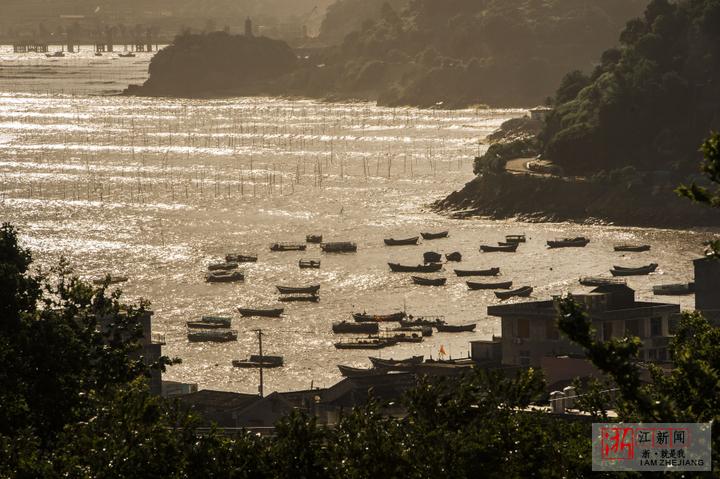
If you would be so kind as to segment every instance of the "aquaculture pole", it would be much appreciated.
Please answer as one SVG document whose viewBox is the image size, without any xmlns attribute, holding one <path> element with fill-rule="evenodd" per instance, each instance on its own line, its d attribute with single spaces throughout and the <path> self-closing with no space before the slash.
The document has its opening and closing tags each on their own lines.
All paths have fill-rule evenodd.
<svg viewBox="0 0 720 479">
<path fill-rule="evenodd" d="M 262 338 L 263 334 L 262 329 L 258 329 L 253 331 L 257 333 L 259 344 L 259 348 L 260 364 L 259 371 L 260 377 L 259 390 L 260 398 L 264 397 L 264 393 L 263 370 L 263 359 L 262 342 Z"/>
</svg>

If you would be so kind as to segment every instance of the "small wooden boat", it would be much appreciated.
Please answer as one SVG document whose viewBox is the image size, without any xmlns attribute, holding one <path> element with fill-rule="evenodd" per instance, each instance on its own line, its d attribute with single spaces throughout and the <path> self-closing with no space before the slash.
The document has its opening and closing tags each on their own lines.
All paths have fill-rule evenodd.
<svg viewBox="0 0 720 479">
<path fill-rule="evenodd" d="M 338 334 L 378 334 L 379 330 L 379 322 L 355 322 L 341 321 L 343 322 L 333 323 L 332 328 L 333 333 Z"/>
<path fill-rule="evenodd" d="M 459 252 L 452 252 L 454 253 L 446 254 L 445 256 L 447 261 L 452 262 L 461 262 L 462 260 L 462 254 Z"/>
<path fill-rule="evenodd" d="M 438 263 L 442 261 L 442 255 L 438 253 L 434 252 L 425 252 L 423 255 L 424 263 Z"/>
<path fill-rule="evenodd" d="M 424 337 L 431 337 L 433 334 L 433 328 L 429 326 L 402 326 L 388 330 L 391 331 L 417 333 L 421 334 Z"/>
<path fill-rule="evenodd" d="M 388 263 L 388 264 L 392 272 L 405 272 L 428 273 L 439 272 L 442 268 L 442 264 L 438 263 L 432 263 L 424 265 L 410 266 L 403 265 L 395 263 Z"/>
<path fill-rule="evenodd" d="M 208 265 L 208 271 L 228 271 L 239 268 L 239 264 L 236 262 L 224 262 L 222 263 L 215 263 Z"/>
<path fill-rule="evenodd" d="M 306 242 L 309 243 L 314 244 L 318 244 L 322 243 L 323 237 L 322 235 L 307 235 L 306 238 Z"/>
<path fill-rule="evenodd" d="M 320 302 L 320 297 L 316 295 L 303 295 L 301 296 L 283 296 L 279 298 L 279 301 L 284 302 Z"/>
<path fill-rule="evenodd" d="M 289 243 L 275 243 L 270 246 L 270 250 L 274 252 L 300 251 L 304 251 L 308 248 L 306 244 Z"/>
<path fill-rule="evenodd" d="M 513 245 L 517 244 L 519 243 L 507 242 L 498 242 L 498 245 L 504 247 L 512 246 Z"/>
<path fill-rule="evenodd" d="M 428 278 L 415 276 L 411 276 L 412 280 L 414 284 L 424 286 L 445 286 L 447 279 L 445 278 Z"/>
<path fill-rule="evenodd" d="M 188 340 L 192 342 L 228 342 L 237 340 L 237 330 L 221 329 L 199 329 L 197 330 L 189 330 L 187 334 Z"/>
<path fill-rule="evenodd" d="M 219 324 L 200 321 L 186 321 L 186 326 L 191 329 L 227 329 L 230 325 Z"/>
<path fill-rule="evenodd" d="M 58 52 L 50 53 L 46 53 L 45 56 L 49 58 L 60 58 L 65 57 L 65 53 L 61 51 L 56 51 Z"/>
<path fill-rule="evenodd" d="M 330 242 L 328 243 L 322 243 L 320 247 L 323 252 L 328 253 L 352 253 L 357 252 L 357 244 L 352 242 Z"/>
<path fill-rule="evenodd" d="M 230 282 L 239 282 L 244 281 L 244 274 L 239 271 L 228 272 L 220 271 L 210 272 L 206 274 L 205 278 L 207 282 L 227 283 Z"/>
<path fill-rule="evenodd" d="M 226 262 L 245 263 L 253 262 L 257 262 L 258 257 L 256 256 L 237 254 L 227 254 L 225 257 Z"/>
<path fill-rule="evenodd" d="M 283 286 L 277 285 L 276 288 L 280 294 L 307 294 L 316 295 L 320 289 L 320 285 L 315 285 L 303 287 L 297 287 Z"/>
<path fill-rule="evenodd" d="M 391 358 L 389 359 L 383 359 L 375 357 L 369 357 L 369 361 L 370 360 L 374 367 L 387 369 L 399 365 L 410 366 L 414 365 L 423 364 L 424 356 L 421 355 L 417 356 L 413 356 L 409 358 L 396 360 Z"/>
<path fill-rule="evenodd" d="M 231 324 L 231 317 L 209 316 L 202 316 L 200 321 L 205 324 L 216 324 L 223 325 L 227 328 L 229 328 Z"/>
<path fill-rule="evenodd" d="M 446 324 L 444 317 L 440 316 L 434 317 L 428 317 L 410 318 L 403 320 L 399 321 L 400 325 L 404 327 L 435 327 L 439 324 Z"/>
<path fill-rule="evenodd" d="M 258 309 L 242 308 L 238 308 L 238 310 L 243 317 L 266 317 L 277 318 L 281 316 L 284 312 L 284 308 L 268 309 Z"/>
<path fill-rule="evenodd" d="M 650 264 L 645 266 L 637 267 L 632 267 L 616 266 L 618 265 L 613 266 L 613 269 L 618 271 L 629 270 L 635 270 L 645 268 L 652 268 L 654 272 L 658 265 L 656 263 L 652 263 Z"/>
<path fill-rule="evenodd" d="M 442 231 L 444 232 L 432 233 L 421 233 L 422 238 L 425 240 L 434 240 L 438 239 L 447 238 L 450 232 L 446 231 Z"/>
<path fill-rule="evenodd" d="M 458 325 L 450 325 L 446 324 L 442 325 L 437 325 L 438 332 L 445 333 L 450 333 L 469 332 L 474 331 L 476 327 L 476 323 L 470 323 L 472 324 Z"/>
<path fill-rule="evenodd" d="M 404 343 L 419 343 L 423 341 L 423 336 L 421 333 L 417 333 L 413 332 L 409 333 L 402 332 L 400 333 L 396 333 L 392 335 L 386 336 L 389 338 L 399 343 L 403 342 Z"/>
<path fill-rule="evenodd" d="M 649 251 L 652 247 L 649 245 L 631 245 L 626 244 L 622 245 L 614 245 L 614 251 L 619 252 L 642 252 Z"/>
<path fill-rule="evenodd" d="M 459 277 L 482 276 L 497 276 L 500 272 L 500 268 L 494 267 L 496 268 L 492 268 L 484 270 L 460 270 L 456 269 L 454 270 L 455 274 Z"/>
<path fill-rule="evenodd" d="M 513 243 L 506 246 L 502 246 L 482 245 L 480 246 L 480 250 L 485 253 L 490 252 L 516 252 L 518 247 L 518 243 Z"/>
<path fill-rule="evenodd" d="M 299 268 L 304 269 L 319 269 L 321 264 L 320 260 L 300 260 L 299 263 Z"/>
<path fill-rule="evenodd" d="M 510 291 L 495 291 L 494 293 L 498 299 L 508 299 L 514 297 L 526 297 L 530 296 L 533 291 L 533 287 L 526 286 L 524 287 Z"/>
<path fill-rule="evenodd" d="M 388 369 L 382 369 L 372 368 L 366 369 L 350 367 L 351 366 L 338 365 L 338 369 L 339 369 L 342 376 L 350 378 L 365 377 L 371 376 L 384 375 L 388 373 Z"/>
<path fill-rule="evenodd" d="M 352 315 L 353 319 L 357 322 L 395 322 L 403 320 L 406 316 L 406 312 L 401 312 L 383 315 L 375 315 L 364 313 L 353 313 Z"/>
<path fill-rule="evenodd" d="M 126 53 L 122 53 L 118 55 L 118 57 L 123 58 L 133 58 L 137 56 L 134 53 L 130 52 Z"/>
<path fill-rule="evenodd" d="M 647 275 L 653 272 L 657 269 L 658 265 L 652 262 L 650 265 L 635 268 L 617 267 L 609 272 L 614 276 L 636 276 Z"/>
<path fill-rule="evenodd" d="M 526 236 L 525 233 L 520 235 L 506 235 L 505 238 L 507 243 L 524 243 L 528 240 L 526 240 Z"/>
<path fill-rule="evenodd" d="M 413 238 L 401 239 L 397 240 L 392 238 L 388 239 L 384 239 L 385 246 L 391 246 L 414 245 L 418 244 L 419 237 L 411 237 Z"/>
<path fill-rule="evenodd" d="M 579 279 L 579 283 L 584 286 L 592 287 L 596 287 L 600 286 L 618 284 L 626 284 L 626 281 L 624 280 L 614 278 L 602 277 L 582 277 Z"/>
<path fill-rule="evenodd" d="M 232 360 L 232 366 L 240 368 L 276 368 L 284 366 L 284 359 L 282 356 L 258 355 L 252 355 L 246 360 Z"/>
<path fill-rule="evenodd" d="M 656 295 L 679 296 L 693 294 L 695 291 L 695 285 L 694 281 L 689 283 L 669 284 L 653 286 L 653 294 Z"/>
<path fill-rule="evenodd" d="M 492 290 L 506 289 L 510 289 L 514 283 L 511 281 L 506 282 L 484 283 L 472 282 L 468 281 L 469 282 L 465 282 L 470 290 L 487 290 L 494 289 Z"/>
<path fill-rule="evenodd" d="M 589 244 L 590 240 L 584 237 L 578 237 L 574 238 L 570 238 L 551 240 L 547 241 L 548 248 L 554 248 L 577 247 L 584 247 Z"/>
<path fill-rule="evenodd" d="M 93 284 L 98 285 L 102 285 L 106 283 L 109 285 L 114 284 L 122 283 L 128 281 L 128 276 L 114 275 L 110 274 L 103 277 L 94 278 L 92 281 Z"/>
<path fill-rule="evenodd" d="M 358 339 L 335 343 L 334 345 L 336 349 L 382 349 L 387 347 L 396 345 L 398 343 L 393 339 L 389 338 L 369 337 L 365 339 Z"/>
</svg>

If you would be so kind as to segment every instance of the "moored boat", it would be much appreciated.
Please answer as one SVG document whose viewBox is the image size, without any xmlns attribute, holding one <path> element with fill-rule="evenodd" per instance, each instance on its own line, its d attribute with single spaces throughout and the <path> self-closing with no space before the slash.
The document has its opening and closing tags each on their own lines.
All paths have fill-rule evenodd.
<svg viewBox="0 0 720 479">
<path fill-rule="evenodd" d="M 483 245 L 480 246 L 480 250 L 485 253 L 490 252 L 516 252 L 518 247 L 518 243 L 512 243 L 505 246 L 501 246 Z"/>
<path fill-rule="evenodd" d="M 306 244 L 290 243 L 274 243 L 270 246 L 270 250 L 274 252 L 300 251 L 304 251 L 308 248 Z"/>
<path fill-rule="evenodd" d="M 239 268 L 239 264 L 237 262 L 225 262 L 221 263 L 212 263 L 207 266 L 208 271 L 228 271 Z"/>
<path fill-rule="evenodd" d="M 396 360 L 392 358 L 388 359 L 384 359 L 375 357 L 369 357 L 369 359 L 375 368 L 383 368 L 387 369 L 397 365 L 401 365 L 408 366 L 422 364 L 424 356 L 420 355 L 418 356 L 413 356 L 409 358 Z"/>
<path fill-rule="evenodd" d="M 338 342 L 334 344 L 336 349 L 382 349 L 387 347 L 396 345 L 398 343 L 393 339 L 389 338 L 371 337 L 364 338 Z"/>
<path fill-rule="evenodd" d="M 230 253 L 225 256 L 226 262 L 245 263 L 253 262 L 257 262 L 258 257 L 256 256 Z"/>
<path fill-rule="evenodd" d="M 442 231 L 444 232 L 432 233 L 421 233 L 422 238 L 425 240 L 434 240 L 438 239 L 447 238 L 450 232 L 446 231 Z"/>
<path fill-rule="evenodd" d="M 225 272 L 227 271 L 214 271 L 206 274 L 205 278 L 207 282 L 216 282 L 220 283 L 235 282 L 239 282 L 244 281 L 244 274 L 239 271 Z"/>
<path fill-rule="evenodd" d="M 620 279 L 605 277 L 582 277 L 579 279 L 579 283 L 584 286 L 593 287 L 616 284 L 626 284 L 626 281 Z"/>
<path fill-rule="evenodd" d="M 186 326 L 191 329 L 226 329 L 230 326 L 229 324 L 225 325 L 224 324 L 212 323 L 200 321 L 186 321 Z"/>
<path fill-rule="evenodd" d="M 460 270 L 456 269 L 454 270 L 455 274 L 459 277 L 482 276 L 497 276 L 500 272 L 500 268 L 495 267 L 490 269 L 482 270 Z"/>
<path fill-rule="evenodd" d="M 614 245 L 614 251 L 619 252 L 642 252 L 649 251 L 652 247 L 649 245 L 633 245 L 626 244 L 622 245 Z"/>
<path fill-rule="evenodd" d="M 390 329 L 389 331 L 398 332 L 414 333 L 418 333 L 425 337 L 429 337 L 433 335 L 433 328 L 430 326 L 401 326 L 399 327 Z"/>
<path fill-rule="evenodd" d="M 298 264 L 299 264 L 299 268 L 304 269 L 319 269 L 321 265 L 321 261 L 319 260 L 300 260 Z"/>
<path fill-rule="evenodd" d="M 323 237 L 322 235 L 307 235 L 306 238 L 306 242 L 309 243 L 314 244 L 318 244 L 322 243 Z"/>
<path fill-rule="evenodd" d="M 438 332 L 443 333 L 450 333 L 469 332 L 474 331 L 476 327 L 476 323 L 470 323 L 472 324 L 458 325 L 440 324 L 436 326 Z"/>
<path fill-rule="evenodd" d="M 276 288 L 280 294 L 310 294 L 314 295 L 318 293 L 320 289 L 321 285 L 314 285 L 303 287 L 297 287 L 283 286 L 277 285 Z"/>
<path fill-rule="evenodd" d="M 495 291 L 494 293 L 498 299 L 508 299 L 514 297 L 526 297 L 530 296 L 533 291 L 533 288 L 529 286 L 526 286 L 510 291 Z"/>
<path fill-rule="evenodd" d="M 57 51 L 53 53 L 46 53 L 45 56 L 49 58 L 60 58 L 65 57 L 65 53 L 61 51 Z"/>
<path fill-rule="evenodd" d="M 128 281 L 129 278 L 127 276 L 115 275 L 110 274 L 103 277 L 94 278 L 92 281 L 93 284 L 98 285 L 102 285 L 106 283 L 109 285 L 121 283 Z"/>
<path fill-rule="evenodd" d="M 231 317 L 211 316 L 202 316 L 200 321 L 207 324 L 218 324 L 223 325 L 228 328 L 230 327 L 231 323 Z"/>
<path fill-rule="evenodd" d="M 125 58 L 132 58 L 136 57 L 136 54 L 132 52 L 128 52 L 126 53 L 122 53 L 118 55 L 118 57 Z"/>
<path fill-rule="evenodd" d="M 424 263 L 438 263 L 442 261 L 442 255 L 436 252 L 424 252 L 423 257 Z"/>
<path fill-rule="evenodd" d="M 326 253 L 352 253 L 357 252 L 357 244 L 353 242 L 329 242 L 327 243 L 322 243 L 320 246 L 322 251 Z"/>
<path fill-rule="evenodd" d="M 505 238 L 507 243 L 524 243 L 527 241 L 526 236 L 525 234 L 522 234 L 518 235 L 506 235 Z"/>
<path fill-rule="evenodd" d="M 388 264 L 392 272 L 407 272 L 426 273 L 439 272 L 442 268 L 442 264 L 438 263 L 430 263 L 425 265 L 409 266 L 403 265 L 396 263 L 388 263 Z"/>
<path fill-rule="evenodd" d="M 338 334 L 375 334 L 379 333 L 379 322 L 357 322 L 341 321 L 343 322 L 333 323 L 332 328 L 333 333 Z"/>
<path fill-rule="evenodd" d="M 372 368 L 366 369 L 358 368 L 342 365 L 337 365 L 338 368 L 342 376 L 350 378 L 363 377 L 371 376 L 384 375 L 388 373 L 388 369 L 382 369 Z"/>
<path fill-rule="evenodd" d="M 192 342 L 228 342 L 237 340 L 237 330 L 221 329 L 198 329 L 196 330 L 189 330 L 187 334 L 188 340 Z"/>
<path fill-rule="evenodd" d="M 411 276 L 412 280 L 414 284 L 424 286 L 445 286 L 447 279 L 445 278 L 428 278 L 415 276 Z"/>
<path fill-rule="evenodd" d="M 279 301 L 284 302 L 319 302 L 321 298 L 317 295 L 287 295 L 279 298 Z"/>
<path fill-rule="evenodd" d="M 394 340 L 399 343 L 403 342 L 404 343 L 419 343 L 423 341 L 423 337 L 422 333 L 418 332 L 397 332 L 399 333 L 394 333 L 385 337 Z"/>
<path fill-rule="evenodd" d="M 390 246 L 414 245 L 418 244 L 419 237 L 411 237 L 413 238 L 400 239 L 396 239 L 392 238 L 388 239 L 384 239 L 385 245 Z"/>
<path fill-rule="evenodd" d="M 695 285 L 694 281 L 689 283 L 669 284 L 653 286 L 653 294 L 658 295 L 679 296 L 693 294 L 695 291 Z"/>
<path fill-rule="evenodd" d="M 445 256 L 447 261 L 452 262 L 461 262 L 462 260 L 462 254 L 459 252 L 452 252 L 454 253 L 446 254 Z"/>
<path fill-rule="evenodd" d="M 406 312 L 400 312 L 389 314 L 379 315 L 368 314 L 364 312 L 362 313 L 353 313 L 352 315 L 353 319 L 357 322 L 395 322 L 403 320 L 406 316 Z"/>
<path fill-rule="evenodd" d="M 638 276 L 647 275 L 653 272 L 657 269 L 658 265 L 656 263 L 652 263 L 645 266 L 635 268 L 619 267 L 613 267 L 616 268 L 610 271 L 613 276 Z"/>
<path fill-rule="evenodd" d="M 439 324 L 446 324 L 443 316 L 427 316 L 415 318 L 411 317 L 410 318 L 399 321 L 400 325 L 404 327 L 435 327 Z"/>
<path fill-rule="evenodd" d="M 548 248 L 554 248 L 577 247 L 585 247 L 589 244 L 590 240 L 584 237 L 578 237 L 574 238 L 568 238 L 552 240 L 547 241 Z"/>
<path fill-rule="evenodd" d="M 284 308 L 265 309 L 261 309 L 241 308 L 238 307 L 238 310 L 243 317 L 268 317 L 277 318 L 281 316 L 284 312 Z"/>
<path fill-rule="evenodd" d="M 284 366 L 284 358 L 281 356 L 261 355 L 252 355 L 246 360 L 232 360 L 232 366 L 240 368 L 276 368 Z"/>
<path fill-rule="evenodd" d="M 469 280 L 466 284 L 470 290 L 488 290 L 492 289 L 496 290 L 503 289 L 510 289 L 514 283 L 512 281 L 502 282 L 489 283 L 485 283 L 471 282 Z"/>
</svg>

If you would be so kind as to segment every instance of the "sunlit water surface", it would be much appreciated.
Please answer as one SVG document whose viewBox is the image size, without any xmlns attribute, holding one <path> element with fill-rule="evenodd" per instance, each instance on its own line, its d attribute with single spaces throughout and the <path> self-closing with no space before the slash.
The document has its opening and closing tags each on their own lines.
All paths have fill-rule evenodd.
<svg viewBox="0 0 720 479">
<path fill-rule="evenodd" d="M 265 353 L 284 355 L 286 367 L 265 372 L 267 390 L 285 390 L 330 385 L 340 379 L 336 364 L 368 366 L 367 351 L 336 351 L 330 323 L 349 318 L 351 311 L 390 312 L 405 309 L 414 315 L 444 315 L 450 323 L 478 322 L 476 333 L 438 334 L 418 345 L 401 345 L 378 352 L 383 356 L 436 355 L 441 345 L 453 358 L 468 355 L 469 341 L 500 334 L 498 319 L 487 317 L 486 306 L 499 303 L 491 292 L 472 292 L 452 272 L 452 264 L 445 266 L 446 288 L 414 287 L 408 275 L 390 273 L 387 261 L 418 264 L 424 251 L 463 252 L 463 269 L 501 267 L 503 278 L 535 287 L 534 299 L 584 289 L 577 284 L 579 276 L 605 274 L 613 264 L 636 265 L 659 262 L 658 273 L 629 280 L 640 298 L 651 299 L 653 284 L 686 281 L 693 275 L 690 260 L 699 256 L 706 233 L 566 224 L 526 224 L 513 221 L 453 220 L 429 211 L 428 205 L 472 179 L 472 158 L 485 148 L 477 143 L 507 119 L 525 113 L 518 110 L 463 110 L 455 111 L 381 108 L 368 104 L 337 104 L 269 98 L 206 100 L 147 99 L 102 95 L 143 80 L 149 56 L 130 60 L 131 68 L 117 69 L 115 59 L 84 57 L 58 60 L 29 55 L 12 55 L 5 46 L 0 52 L 0 217 L 18 226 L 38 265 L 48 267 L 65 255 L 79 275 L 88 279 L 109 272 L 131 277 L 122 287 L 128 300 L 149 299 L 155 312 L 154 331 L 165 335 L 164 353 L 184 360 L 165 374 L 168 379 L 199 383 L 202 388 L 252 392 L 257 388 L 257 371 L 233 369 L 231 361 L 257 352 L 255 329 L 263 328 Z M 276 284 L 302 285 L 321 283 L 321 301 L 316 304 L 290 303 L 283 319 L 244 319 L 236 313 L 237 306 L 257 307 L 277 304 Z M 185 322 L 207 314 L 230 315 L 239 334 L 238 342 L 220 344 L 187 342 Z M 230 252 L 256 253 L 260 261 L 242 266 L 248 279 L 242 284 L 206 284 L 203 278 L 205 267 Z M 270 253 L 268 245 L 276 240 L 301 242 L 310 233 L 332 240 L 358 242 L 357 254 L 324 256 L 314 244 L 304 253 Z M 530 241 L 515 254 L 481 254 L 480 243 L 493 243 L 512 233 L 526 233 Z M 451 237 L 415 246 L 388 248 L 382 238 L 417 236 L 420 232 L 447 230 Z M 586 235 L 593 239 L 588 248 L 546 251 L 547 238 Z M 613 243 L 640 242 L 654 245 L 650 253 L 613 253 Z M 321 258 L 321 270 L 299 270 L 297 263 L 300 258 Z M 77 79 L 69 83 L 82 95 L 67 95 L 66 81 L 51 81 L 52 71 Z M 8 65 L 25 65 L 27 78 L 8 80 Z M 87 69 L 93 72 L 89 78 L 107 78 L 110 88 L 83 80 Z M 691 308 L 693 297 L 668 299 Z"/>
</svg>

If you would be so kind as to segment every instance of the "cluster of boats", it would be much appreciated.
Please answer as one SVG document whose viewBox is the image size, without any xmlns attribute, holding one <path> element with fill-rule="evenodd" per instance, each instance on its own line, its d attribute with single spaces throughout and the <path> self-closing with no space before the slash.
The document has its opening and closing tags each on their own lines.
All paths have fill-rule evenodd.
<svg viewBox="0 0 720 479">
<path fill-rule="evenodd" d="M 370 368 L 359 368 L 342 365 L 338 365 L 338 369 L 343 376 L 349 378 L 353 378 L 384 375 L 395 373 L 404 373 L 429 374 L 441 370 L 446 373 L 450 370 L 467 370 L 474 367 L 473 361 L 468 359 L 462 360 L 424 360 L 424 356 L 413 356 L 406 359 L 383 359 L 375 357 L 369 357 L 372 367 Z"/>
<path fill-rule="evenodd" d="M 231 329 L 231 318 L 226 317 L 208 316 L 204 316 L 198 321 L 188 321 L 186 324 L 188 329 L 187 336 L 189 341 L 194 342 L 228 342 L 237 340 L 237 331 Z"/>
<path fill-rule="evenodd" d="M 243 272 L 238 270 L 240 261 L 233 261 L 230 259 L 238 259 L 236 258 L 227 259 L 232 255 L 227 255 L 225 262 L 212 263 L 208 265 L 205 276 L 206 282 L 217 283 L 240 282 L 244 281 L 245 277 Z"/>
</svg>

